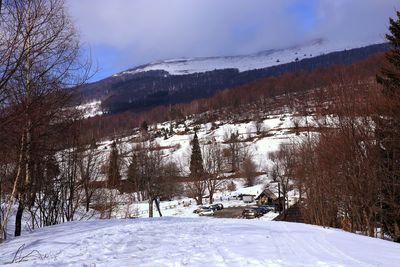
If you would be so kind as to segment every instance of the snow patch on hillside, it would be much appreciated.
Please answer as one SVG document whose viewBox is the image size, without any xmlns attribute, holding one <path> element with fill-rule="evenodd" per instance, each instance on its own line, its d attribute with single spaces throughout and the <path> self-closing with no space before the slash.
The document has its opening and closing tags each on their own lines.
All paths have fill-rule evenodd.
<svg viewBox="0 0 400 267">
<path fill-rule="evenodd" d="M 76 109 L 83 112 L 83 114 L 84 118 L 88 118 L 103 114 L 103 112 L 100 108 L 101 104 L 101 101 L 93 101 L 83 104 L 79 105 L 75 107 Z"/>
</svg>

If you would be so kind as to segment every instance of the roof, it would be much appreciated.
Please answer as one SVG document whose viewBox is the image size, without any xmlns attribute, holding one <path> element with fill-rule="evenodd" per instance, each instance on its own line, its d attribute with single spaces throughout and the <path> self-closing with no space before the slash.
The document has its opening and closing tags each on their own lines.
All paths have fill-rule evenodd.
<svg viewBox="0 0 400 267">
<path fill-rule="evenodd" d="M 262 197 L 265 196 L 273 199 L 274 200 L 278 198 L 275 193 L 274 193 L 268 188 L 264 189 L 257 197 L 256 195 L 256 200 L 257 200 Z"/>
</svg>

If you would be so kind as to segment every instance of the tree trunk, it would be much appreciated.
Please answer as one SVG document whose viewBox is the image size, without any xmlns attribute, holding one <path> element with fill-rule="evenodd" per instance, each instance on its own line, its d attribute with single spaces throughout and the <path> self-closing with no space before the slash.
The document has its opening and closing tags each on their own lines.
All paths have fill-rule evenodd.
<svg viewBox="0 0 400 267">
<path fill-rule="evenodd" d="M 280 184 L 278 181 L 278 202 L 279 208 L 278 206 L 279 212 L 280 215 L 282 211 L 282 209 L 281 211 L 282 207 L 279 207 L 282 205 L 281 200 L 281 193 Z"/>
<path fill-rule="evenodd" d="M 209 204 L 213 204 L 213 195 L 212 191 L 210 191 L 209 196 Z"/>
<path fill-rule="evenodd" d="M 153 198 L 149 198 L 149 218 L 152 218 L 153 216 Z"/>
<path fill-rule="evenodd" d="M 159 198 L 155 198 L 156 207 L 160 217 L 162 217 L 162 213 L 161 212 Z"/>
<path fill-rule="evenodd" d="M 400 243 L 400 228 L 399 224 L 395 222 L 394 225 L 394 234 L 393 241 L 395 242 Z"/>
<path fill-rule="evenodd" d="M 203 203 L 203 198 L 202 194 L 199 194 L 197 198 L 196 199 L 197 205 L 202 205 Z"/>
<path fill-rule="evenodd" d="M 85 204 L 86 212 L 89 212 L 90 206 L 90 202 L 91 198 L 90 200 L 91 197 L 89 192 L 88 183 L 87 185 L 85 181 L 84 192 L 85 190 Z"/>
<path fill-rule="evenodd" d="M 8 201 L 6 209 L 3 216 L 3 219 L 0 226 L 1 230 L 0 234 L 0 240 L 2 239 L 6 240 L 6 230 L 8 222 L 9 214 L 15 201 L 18 189 L 18 185 L 20 180 L 22 169 L 22 164 L 25 146 L 25 134 L 23 134 L 21 140 L 21 145 L 19 158 L 17 172 L 16 177 L 14 181 L 12 193 L 11 193 L 9 201 Z"/>
<path fill-rule="evenodd" d="M 15 236 L 19 236 L 21 235 L 22 221 L 22 217 L 24 209 L 24 205 L 20 202 L 19 203 L 16 215 L 15 228 Z"/>
<path fill-rule="evenodd" d="M 287 195 L 286 191 L 286 187 L 282 185 L 281 188 L 282 186 L 282 192 L 283 204 L 282 202 L 283 209 L 283 213 L 284 219 L 286 219 L 287 213 L 287 204 L 286 195 Z"/>
</svg>

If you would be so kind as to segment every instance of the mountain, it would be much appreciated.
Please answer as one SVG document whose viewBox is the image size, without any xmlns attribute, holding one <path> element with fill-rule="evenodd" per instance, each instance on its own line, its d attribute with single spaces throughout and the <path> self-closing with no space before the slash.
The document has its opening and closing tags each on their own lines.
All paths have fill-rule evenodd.
<svg viewBox="0 0 400 267">
<path fill-rule="evenodd" d="M 320 38 L 304 45 L 291 47 L 284 49 L 273 49 L 249 55 L 184 59 L 177 59 L 160 61 L 136 67 L 116 74 L 103 80 L 83 86 L 80 90 L 82 102 L 90 102 L 96 100 L 101 101 L 101 107 L 107 113 L 115 113 L 127 111 L 142 111 L 160 105 L 166 105 L 185 102 L 200 98 L 208 97 L 220 90 L 236 87 L 258 79 L 276 76 L 289 72 L 310 71 L 320 67 L 331 65 L 347 65 L 366 58 L 370 55 L 388 50 L 388 44 L 377 44 L 361 47 L 346 49 L 351 45 L 333 45 Z"/>
<path fill-rule="evenodd" d="M 323 55 L 327 53 L 366 46 L 361 44 L 346 45 L 330 43 L 320 37 L 304 44 L 292 46 L 284 48 L 267 50 L 247 55 L 243 55 L 215 57 L 193 58 L 184 58 L 163 60 L 136 67 L 113 75 L 115 77 L 155 70 L 163 70 L 167 72 L 171 75 L 182 75 L 205 72 L 224 69 L 237 69 L 241 72 L 274 66 Z"/>
</svg>

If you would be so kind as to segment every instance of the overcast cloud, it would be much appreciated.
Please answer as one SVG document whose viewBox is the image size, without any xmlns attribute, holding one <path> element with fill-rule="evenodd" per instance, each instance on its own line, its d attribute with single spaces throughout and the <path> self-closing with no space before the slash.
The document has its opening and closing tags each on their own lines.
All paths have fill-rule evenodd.
<svg viewBox="0 0 400 267">
<path fill-rule="evenodd" d="M 67 0 L 70 12 L 76 23 L 84 43 L 92 48 L 93 57 L 98 61 L 104 72 L 113 72 L 155 60 L 168 58 L 243 54 L 273 48 L 285 47 L 305 42 L 314 38 L 322 37 L 333 42 L 375 42 L 382 41 L 387 28 L 389 16 L 394 16 L 396 8 L 400 7 L 399 0 L 232 0 Z"/>
</svg>

